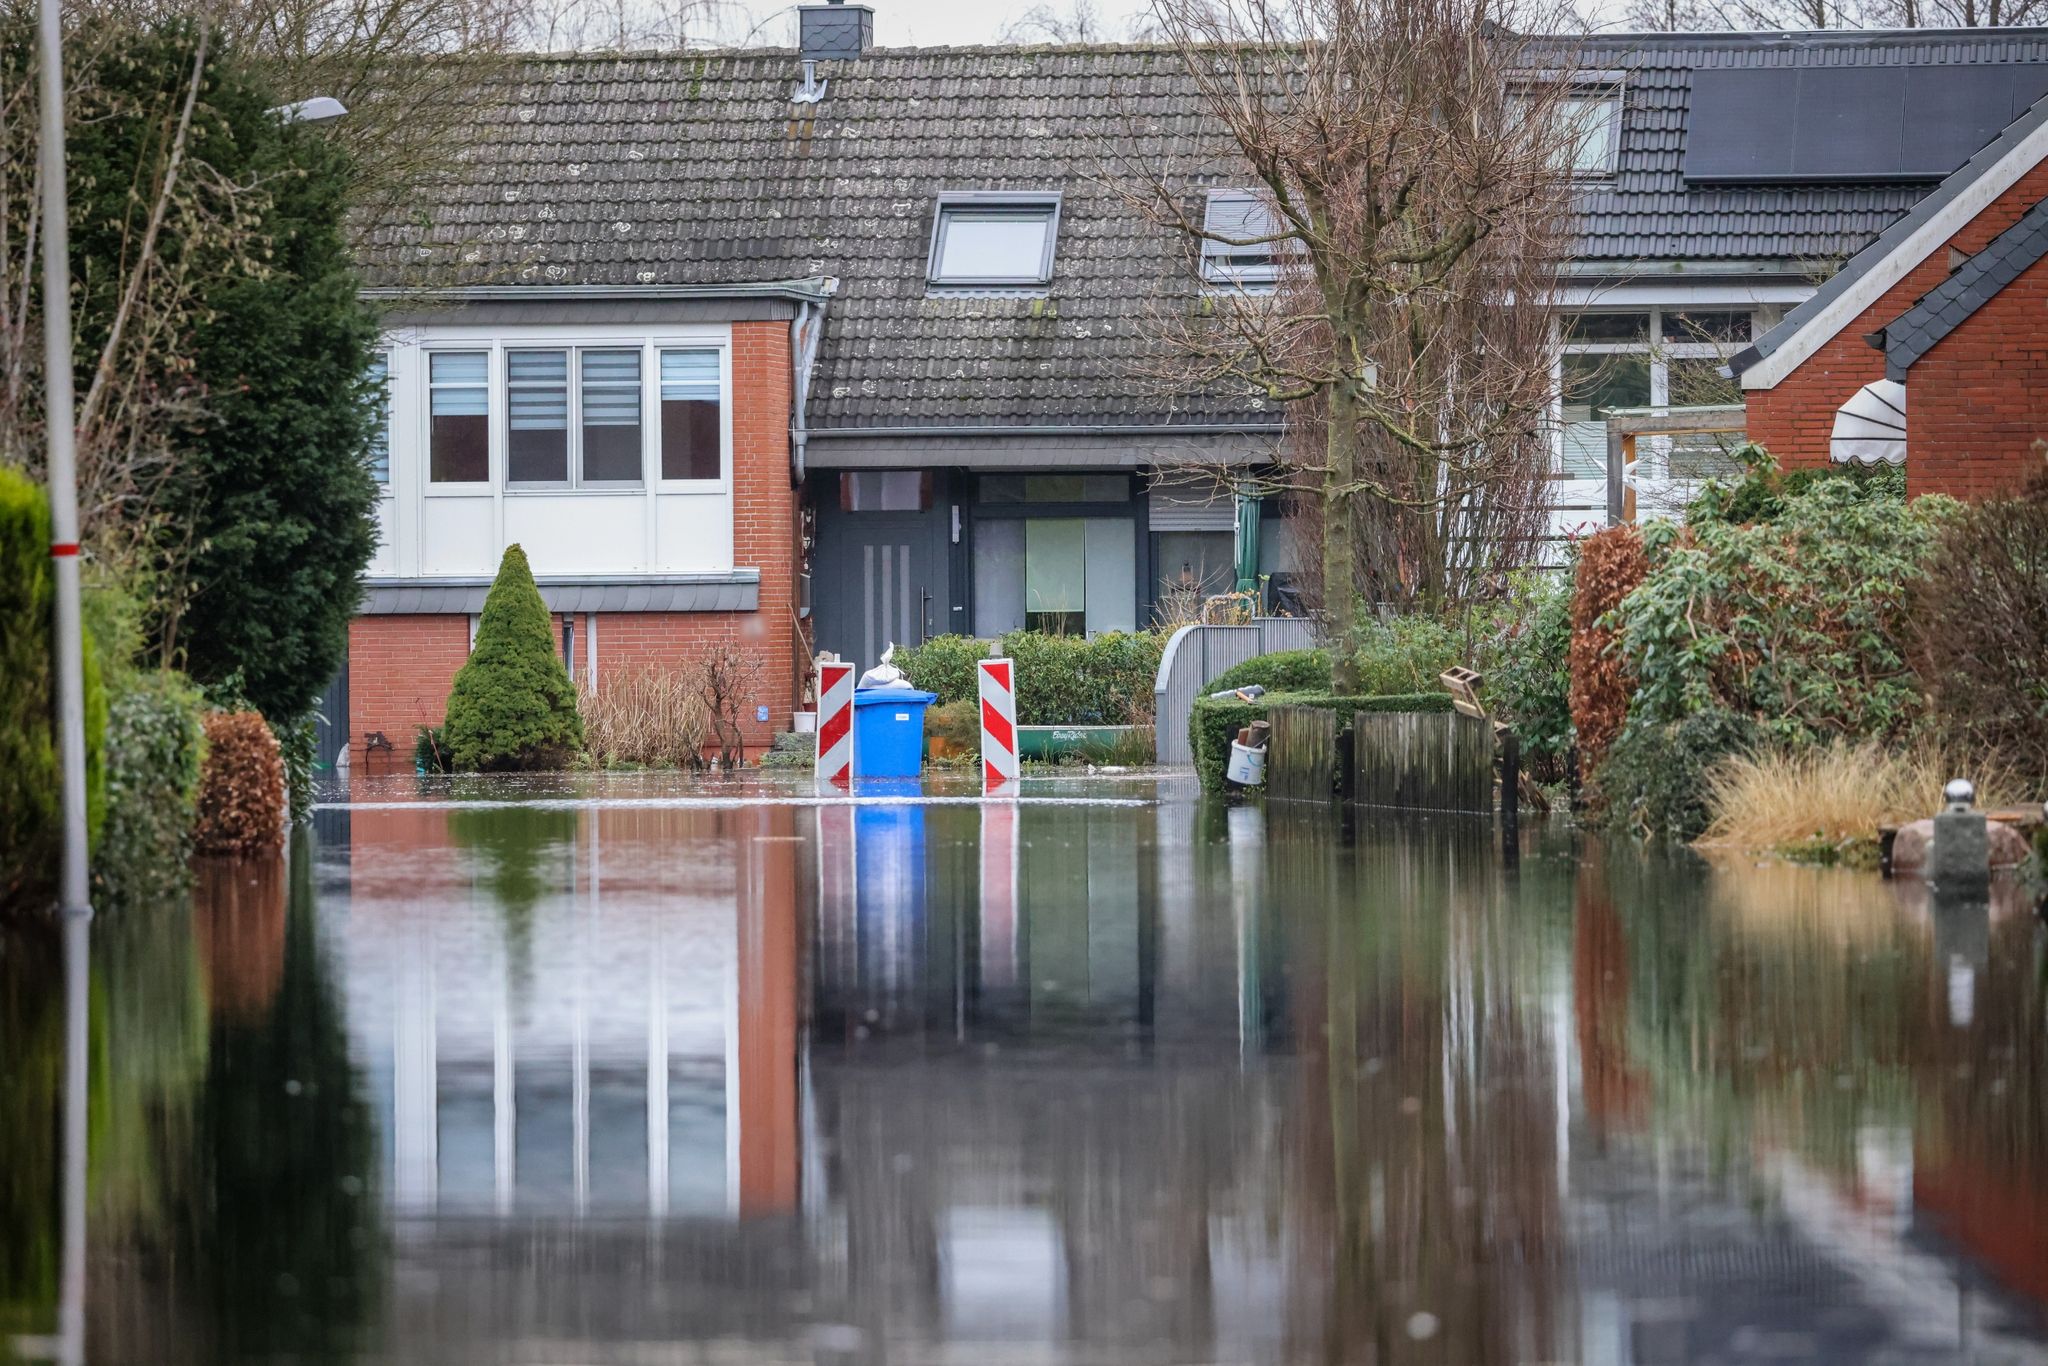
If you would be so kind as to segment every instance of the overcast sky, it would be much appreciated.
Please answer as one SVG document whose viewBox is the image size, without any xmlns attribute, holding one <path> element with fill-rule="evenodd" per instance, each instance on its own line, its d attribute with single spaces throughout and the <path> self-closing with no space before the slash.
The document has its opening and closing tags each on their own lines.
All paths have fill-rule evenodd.
<svg viewBox="0 0 2048 1366">
<path fill-rule="evenodd" d="M 1039 0 L 867 0 L 875 14 L 876 43 L 881 46 L 955 46 L 996 42 L 1001 29 Z M 784 0 L 753 0 L 745 6 L 762 24 L 762 35 L 771 42 L 793 36 L 792 7 Z M 1094 12 L 1112 39 L 1123 36 L 1130 17 L 1147 12 L 1149 0 L 1092 0 Z M 1060 14 L 1071 10 L 1073 0 L 1054 0 L 1053 9 Z"/>
</svg>

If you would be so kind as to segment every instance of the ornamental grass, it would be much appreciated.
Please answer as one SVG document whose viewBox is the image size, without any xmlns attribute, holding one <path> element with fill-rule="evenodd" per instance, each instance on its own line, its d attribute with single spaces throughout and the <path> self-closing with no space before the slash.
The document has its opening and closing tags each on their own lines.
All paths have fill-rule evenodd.
<svg viewBox="0 0 2048 1366">
<path fill-rule="evenodd" d="M 639 671 L 605 678 L 597 688 L 584 688 L 577 697 L 586 749 L 592 762 L 601 767 L 685 768 L 697 765 L 712 719 L 699 670 L 649 667 Z"/>
</svg>

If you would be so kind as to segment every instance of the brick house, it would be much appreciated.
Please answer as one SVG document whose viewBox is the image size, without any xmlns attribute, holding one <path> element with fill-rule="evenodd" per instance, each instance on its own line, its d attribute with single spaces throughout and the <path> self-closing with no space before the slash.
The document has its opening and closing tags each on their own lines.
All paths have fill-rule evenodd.
<svg viewBox="0 0 2048 1366">
<path fill-rule="evenodd" d="M 2034 446 L 2048 431 L 2048 207 L 2048 100 L 2021 116 L 1826 282 L 1813 297 L 1729 363 L 1744 388 L 1749 434 L 1789 466 L 1851 461 L 1904 463 L 1909 491 L 1979 496 L 2006 490 L 2042 459 Z"/>
<path fill-rule="evenodd" d="M 455 167 L 370 235 L 364 271 L 388 311 L 384 534 L 352 635 L 349 669 L 324 709 L 359 764 L 374 733 L 394 746 L 370 771 L 406 764 L 416 727 L 438 721 L 499 553 L 524 545 L 578 681 L 684 661 L 713 641 L 755 651 L 762 667 L 745 712 L 750 747 L 790 725 L 812 648 L 871 663 L 888 642 L 1029 628 L 1087 632 L 1143 626 L 1178 588 L 1227 589 L 1239 569 L 1234 495 L 1177 476 L 1272 460 L 1281 417 L 1254 394 L 1155 383 L 1157 319 L 1274 287 L 1271 252 L 1191 247 L 1135 210 L 1107 171 L 1114 164 L 1177 168 L 1193 214 L 1239 236 L 1260 210 L 1172 52 L 1156 47 L 881 49 L 864 5 L 801 5 L 801 50 L 534 56 L 495 70 Z M 1608 410 L 1739 398 L 1720 370 L 1815 294 L 1814 262 L 1860 252 L 2048 89 L 2048 31 L 1599 36 L 1580 53 L 1573 114 L 1587 130 L 1572 167 L 1582 221 L 1562 294 L 1575 316 L 1560 330 L 1553 529 L 1564 535 L 1603 519 Z M 1809 135 L 1765 136 L 1771 109 L 1850 100 L 1870 117 L 1814 121 Z M 1644 481 L 1683 491 L 1715 454 L 1655 448 Z M 1254 570 L 1283 591 L 1293 565 L 1269 500 Z M 1914 157 L 1886 164 L 1840 130 L 1890 126 Z"/>
</svg>

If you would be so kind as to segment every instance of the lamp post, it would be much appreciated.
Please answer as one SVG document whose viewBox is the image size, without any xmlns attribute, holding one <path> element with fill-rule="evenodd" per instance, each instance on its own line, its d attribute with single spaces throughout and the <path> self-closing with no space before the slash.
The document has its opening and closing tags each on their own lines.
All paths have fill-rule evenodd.
<svg viewBox="0 0 2048 1366">
<path fill-rule="evenodd" d="M 40 0 L 38 22 L 42 204 L 47 473 L 51 509 L 58 745 L 61 767 L 63 833 L 59 904 L 63 921 L 66 1035 L 58 1359 L 66 1364 L 83 1362 L 88 1054 L 88 935 L 92 917 L 88 881 L 87 812 L 73 361 L 69 290 L 68 229 L 61 18 L 59 0 Z"/>
</svg>

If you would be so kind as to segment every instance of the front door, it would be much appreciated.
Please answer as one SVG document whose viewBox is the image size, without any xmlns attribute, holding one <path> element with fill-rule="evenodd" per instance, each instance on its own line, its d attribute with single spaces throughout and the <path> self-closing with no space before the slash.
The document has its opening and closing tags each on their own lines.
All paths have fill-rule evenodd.
<svg viewBox="0 0 2048 1366">
<path fill-rule="evenodd" d="M 812 590 L 817 648 L 857 662 L 863 670 L 874 665 L 888 644 L 917 645 L 932 636 L 965 629 L 952 612 L 949 575 L 950 511 L 942 499 L 931 499 L 927 509 L 860 511 L 843 507 L 835 476 L 827 476 L 818 492 L 817 542 L 812 563 Z"/>
</svg>

